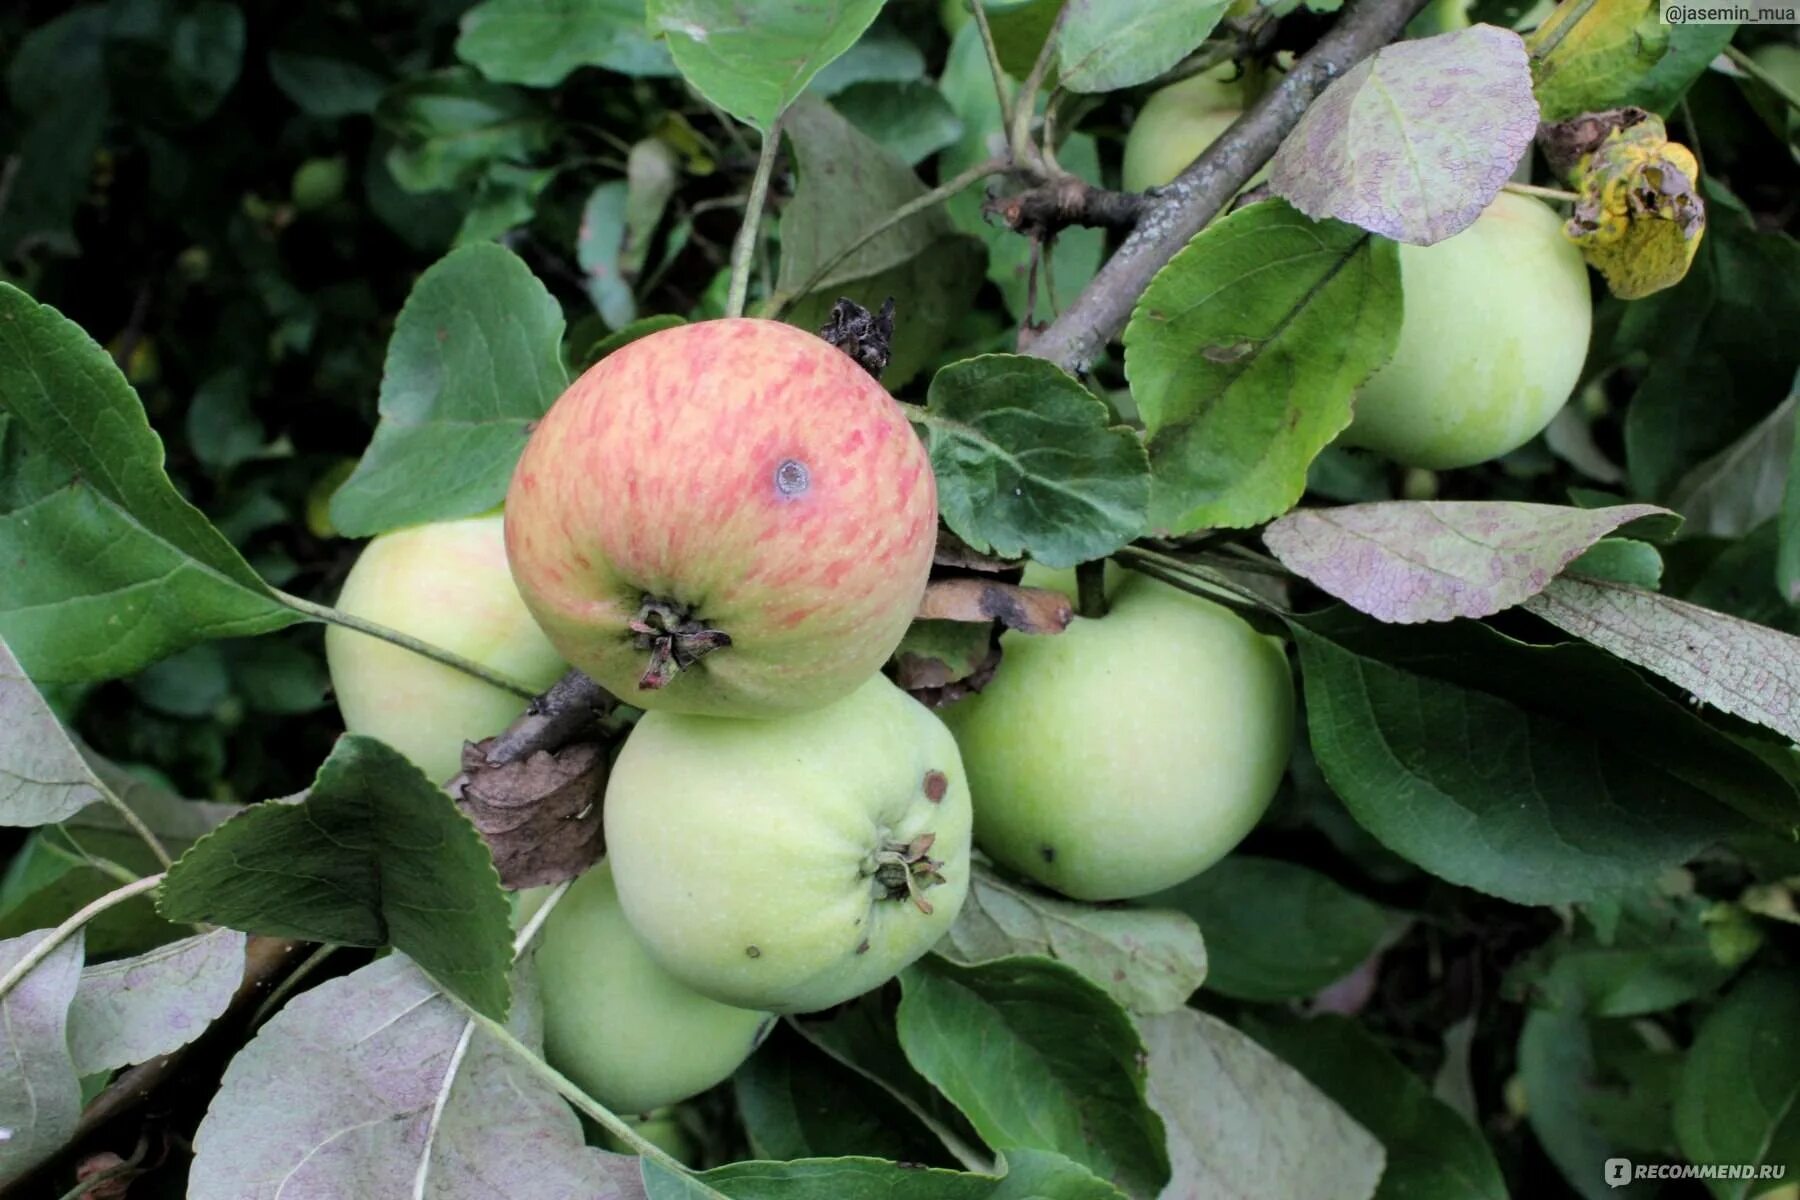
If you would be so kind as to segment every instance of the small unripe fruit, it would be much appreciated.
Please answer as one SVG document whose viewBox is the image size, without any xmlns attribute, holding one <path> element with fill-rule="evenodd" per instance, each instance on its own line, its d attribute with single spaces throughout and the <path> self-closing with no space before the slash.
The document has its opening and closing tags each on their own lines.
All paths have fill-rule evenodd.
<svg viewBox="0 0 1800 1200">
<path fill-rule="evenodd" d="M 1097 901 L 1138 897 L 1172 886 L 1204 870 L 1236 846 L 1266 810 L 1285 771 L 1292 743 L 1294 695 L 1284 650 L 1228 610 L 1140 575 L 1127 574 L 1118 582 L 1106 617 L 1075 620 L 1065 632 L 1050 637 L 1003 633 L 1000 671 L 982 692 L 945 710 L 969 773 L 978 846 L 997 861 L 1072 898 Z"/>
<path fill-rule="evenodd" d="M 366 545 L 347 578 L 337 607 L 468 658 L 533 688 L 546 688 L 564 672 L 564 663 L 525 609 L 507 569 L 500 515 L 415 526 L 381 535 Z M 499 733 L 525 708 L 526 699 L 403 647 L 333 624 L 326 631 L 326 656 L 334 691 L 348 731 L 377 737 L 401 752 L 435 782 L 445 782 L 459 771 L 462 743 Z"/>
<path fill-rule="evenodd" d="M 347 172 L 343 158 L 313 158 L 302 162 L 295 172 L 291 182 L 290 196 L 295 209 L 304 212 L 317 211 L 337 202 L 344 194 Z"/>
<path fill-rule="evenodd" d="M 545 1059 L 605 1106 L 620 1112 L 643 1113 L 699 1093 L 729 1077 L 762 1041 L 775 1022 L 771 1014 L 726 1006 L 694 992 L 664 971 L 642 947 L 622 913 L 609 864 L 602 862 L 577 879 L 544 923 L 535 958 L 543 1004 Z"/>
<path fill-rule="evenodd" d="M 1339 441 L 1376 451 L 1403 465 L 1440 470 L 1478 464 L 1514 450 L 1543 430 L 1574 391 L 1587 351 L 1593 315 L 1586 269 L 1579 250 L 1563 235 L 1561 218 L 1539 200 L 1502 191 L 1471 227 L 1430 247 L 1400 245 L 1399 257 L 1404 293 L 1404 317 L 1395 356 L 1362 386 L 1355 400 L 1353 423 Z"/>
<path fill-rule="evenodd" d="M 850 695 L 820 710 L 757 722 L 650 712 L 634 727 L 612 770 L 604 806 L 605 838 L 623 910 L 647 950 L 680 981 L 723 1003 L 783 1013 L 824 1009 L 877 987 L 931 948 L 957 917 L 969 884 L 970 811 L 968 789 L 954 739 L 935 715 L 878 674 Z"/>
<path fill-rule="evenodd" d="M 814 335 L 776 321 L 725 319 L 671 328 L 640 339 L 601 360 L 564 392 L 534 432 L 513 477 L 506 508 L 507 551 L 520 592 L 548 636 L 569 661 L 627 702 L 647 709 L 734 716 L 767 716 L 817 707 L 849 693 L 883 664 L 909 625 L 924 589 L 935 543 L 936 491 L 927 454 L 896 402 L 848 356 Z"/>
</svg>

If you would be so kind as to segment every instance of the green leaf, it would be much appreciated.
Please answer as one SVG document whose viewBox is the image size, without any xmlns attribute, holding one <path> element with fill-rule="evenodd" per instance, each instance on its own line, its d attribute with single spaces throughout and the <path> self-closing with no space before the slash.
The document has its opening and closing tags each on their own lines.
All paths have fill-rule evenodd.
<svg viewBox="0 0 1800 1200">
<path fill-rule="evenodd" d="M 886 19 L 878 19 L 847 51 L 823 68 L 811 81 L 808 90 L 822 97 L 833 97 L 856 85 L 868 83 L 900 84 L 925 79 L 926 59 L 917 44 Z"/>
<path fill-rule="evenodd" d="M 517 89 L 485 81 L 466 68 L 455 68 L 414 76 L 392 87 L 378 103 L 375 114 L 378 124 L 395 138 L 385 163 L 400 186 L 409 192 L 425 192 L 475 183 L 494 161 L 523 162 L 549 144 L 550 125 L 533 97 Z"/>
<path fill-rule="evenodd" d="M 1111 410 L 1068 374 L 1044 360 L 1018 355 L 986 355 L 945 366 L 932 379 L 925 418 L 926 440 L 938 485 L 940 513 L 950 528 L 973 547 L 1009 558 L 1027 555 L 1051 567 L 1065 567 L 1107 555 L 1142 532 L 1151 487 L 1143 449 L 1132 430 L 1111 424 Z"/>
<path fill-rule="evenodd" d="M 782 255 L 777 289 L 790 296 L 829 291 L 901 265 L 953 233 L 947 218 L 936 208 L 916 214 L 860 246 L 833 266 L 827 266 L 866 231 L 875 215 L 890 212 L 926 193 L 912 169 L 820 100 L 808 96 L 795 104 L 783 125 L 795 155 L 799 181 L 780 223 Z"/>
<path fill-rule="evenodd" d="M 781 1026 L 733 1076 L 734 1095 L 754 1152 L 757 1158 L 782 1160 L 870 1155 L 930 1165 L 950 1165 L 945 1152 L 924 1126 L 894 1097 L 849 1067 L 839 1064 L 787 1026 Z"/>
<path fill-rule="evenodd" d="M 17 156 L 6 204 L 0 207 L 0 252 L 11 258 L 20 240 L 33 237 L 61 253 L 77 251 L 72 220 L 88 188 L 108 113 L 109 99 L 102 58 L 107 18 L 103 5 L 84 5 L 36 27 L 19 40 L 8 71 L 8 94 L 20 129 L 10 151 Z"/>
<path fill-rule="evenodd" d="M 1779 510 L 1777 529 L 1777 583 L 1781 596 L 1790 604 L 1800 604 L 1800 423 L 1795 423 L 1794 439 L 1789 448 L 1790 459 Z M 1788 403 L 1793 403 L 1800 394 L 1800 375 L 1797 375 Z"/>
<path fill-rule="evenodd" d="M 1147 83 L 1161 75 L 1198 47 L 1213 30 L 1229 5 L 1225 0 L 1069 0 L 1056 51 L 1060 84 L 1073 93 L 1103 93 Z"/>
<path fill-rule="evenodd" d="M 904 689 L 915 691 L 922 688 L 939 688 L 970 677 L 988 660 L 993 648 L 993 630 L 990 624 L 937 619 L 915 619 L 891 657 L 896 669 L 896 679 Z"/>
<path fill-rule="evenodd" d="M 1169 1153 L 1181 1190 L 1165 1197 L 1303 1197 L 1307 1200 L 1371 1200 L 1384 1167 L 1383 1146 L 1309 1081 L 1243 1034 L 1214 1017 L 1188 1008 L 1136 1021 L 1148 1053 L 1149 1098 L 1167 1126 Z"/>
<path fill-rule="evenodd" d="M 1477 1129 L 1432 1094 L 1425 1084 L 1358 1024 L 1342 1016 L 1322 1015 L 1305 1021 L 1257 1024 L 1255 1038 L 1296 1069 L 1379 1139 L 1387 1151 L 1387 1164 L 1374 1200 L 1407 1200 L 1414 1197 L 1456 1197 L 1460 1200 L 1508 1200 L 1508 1191 L 1492 1151 Z"/>
<path fill-rule="evenodd" d="M 81 1111 L 79 1081 L 67 1043 L 67 1015 L 78 986 L 83 960 L 82 940 L 78 936 L 62 942 L 0 999 L 0 1127 L 8 1135 L 0 1141 L 0 1185 L 19 1179 L 34 1166 L 53 1155 L 74 1136 Z M 0 943 L 0 974 L 4 974 L 50 933 L 41 929 Z"/>
<path fill-rule="evenodd" d="M 159 891 L 158 908 L 172 922 L 217 924 L 258 934 L 369 947 L 393 946 L 410 956 L 441 985 L 486 1015 L 503 1020 L 508 1006 L 511 951 L 510 912 L 486 845 L 448 796 L 394 750 L 371 738 L 345 734 L 321 768 L 307 797 L 297 804 L 272 801 L 251 807 L 199 841 L 177 861 Z"/>
<path fill-rule="evenodd" d="M 1796 438 L 1796 409 L 1800 407 L 1800 389 L 1796 389 L 1764 418 L 1728 446 L 1690 470 L 1671 490 L 1669 504 L 1686 518 L 1685 533 L 1740 538 L 1780 512 L 1789 476 L 1789 466 Z"/>
<path fill-rule="evenodd" d="M 1381 907 L 1317 872 L 1285 861 L 1233 854 L 1184 884 L 1142 900 L 1144 905 L 1177 909 L 1194 919 L 1208 940 L 1208 989 L 1242 1000 L 1267 1002 L 1308 997 L 1347 974 L 1377 949 L 1394 924 Z"/>
<path fill-rule="evenodd" d="M 485 512 L 501 503 L 531 423 L 539 419 L 569 383 L 561 356 L 563 318 L 560 306 L 516 254 L 497 245 L 479 244 L 458 248 L 420 276 L 399 315 L 387 350 L 380 395 L 381 421 L 363 460 L 331 500 L 331 520 L 345 536 L 366 536 L 401 526 Z"/>
<path fill-rule="evenodd" d="M 265 633 L 298 620 L 204 516 L 175 490 L 163 468 L 163 447 L 136 396 L 107 353 L 73 323 L 10 285 L 0 284 L 0 562 L 0 631 L 27 672 L 42 686 L 121 676 L 207 638 Z"/>
<path fill-rule="evenodd" d="M 538 197 L 557 175 L 556 168 L 532 169 L 504 162 L 490 164 L 476 191 L 472 205 L 465 215 L 454 242 L 457 246 L 496 239 L 533 219 L 536 213 Z"/>
<path fill-rule="evenodd" d="M 609 328 L 622 329 L 636 318 L 636 304 L 630 283 L 621 274 L 619 259 L 625 233 L 625 222 L 629 195 L 626 181 L 610 180 L 596 186 L 583 206 L 576 256 L 584 274 L 584 286 L 598 313 Z"/>
<path fill-rule="evenodd" d="M 1072 1162 L 1053 1154 L 1026 1151 L 1008 1155 L 1008 1172 L 1003 1178 L 935 1169 L 865 1157 L 849 1157 L 778 1163 L 736 1163 L 704 1173 L 698 1180 L 715 1191 L 700 1191 L 693 1180 L 683 1180 L 646 1161 L 644 1173 L 648 1200 L 691 1200 L 696 1197 L 721 1194 L 733 1200 L 1011 1200 L 1123 1200 L 1121 1193 Z"/>
<path fill-rule="evenodd" d="M 1625 894 L 1616 905 L 1606 905 L 1607 927 L 1597 926 L 1598 905 L 1582 909 L 1586 920 L 1545 945 L 1510 977 L 1508 985 L 1536 1005 L 1601 1017 L 1637 1016 L 1668 1010 L 1719 990 L 1757 948 L 1753 925 L 1750 939 L 1716 940 L 1712 902 L 1693 896 L 1666 896 L 1647 888 Z"/>
<path fill-rule="evenodd" d="M 835 97 L 832 104 L 850 123 L 905 164 L 914 165 L 957 141 L 962 132 L 961 120 L 936 88 L 920 79 L 897 83 L 874 81 L 850 85 Z"/>
<path fill-rule="evenodd" d="M 1158 1013 L 1180 1008 L 1208 976 L 1208 950 L 1195 923 L 1179 913 L 1080 904 L 1021 887 L 983 867 L 972 872 L 970 891 L 956 922 L 935 949 L 937 954 L 967 966 L 1021 954 L 1056 958 L 1108 992 L 1122 1006 L 1139 1013 Z"/>
<path fill-rule="evenodd" d="M 1310 221 L 1279 200 L 1236 211 L 1202 231 L 1158 273 L 1139 301 L 1124 334 L 1126 373 L 1146 428 L 1154 482 L 1150 520 L 1155 530 L 1176 535 L 1207 526 L 1247 527 L 1283 513 L 1303 494 L 1309 462 L 1350 423 L 1352 391 L 1391 355 L 1400 331 L 1401 293 L 1395 245 L 1342 223 Z"/>
<path fill-rule="evenodd" d="M 244 9 L 228 0 L 118 0 L 108 5 L 108 42 L 106 54 L 116 94 L 131 96 L 140 120 L 146 115 L 165 124 L 184 125 L 200 121 L 216 112 L 237 81 L 243 65 L 247 25 Z"/>
<path fill-rule="evenodd" d="M 672 75 L 674 68 L 665 45 L 652 40 L 645 26 L 645 0 L 486 0 L 463 15 L 455 48 L 457 56 L 493 81 L 549 88 L 560 84 L 573 70 L 590 65 L 634 76 Z"/>
<path fill-rule="evenodd" d="M 1531 1009 L 1526 1016 L 1517 1048 L 1518 1073 L 1526 1096 L 1526 1114 L 1539 1143 L 1575 1191 L 1588 1200 L 1649 1200 L 1656 1190 L 1639 1184 L 1613 1188 L 1605 1182 L 1604 1163 L 1629 1148 L 1603 1126 L 1598 1109 L 1607 1092 L 1619 1090 L 1613 1063 L 1603 1051 L 1609 1048 L 1596 1035 L 1624 1024 L 1615 1022 L 1589 1022 L 1574 1014 Z"/>
<path fill-rule="evenodd" d="M 1636 885 L 1748 825 L 1724 800 L 1782 827 L 1795 819 L 1794 791 L 1762 763 L 1653 688 L 1612 657 L 1578 646 L 1529 647 L 1472 622 L 1414 627 L 1403 640 L 1384 627 L 1336 610 L 1289 622 L 1300 650 L 1311 745 L 1324 776 L 1362 826 L 1389 848 L 1439 877 L 1528 905 L 1588 899 Z"/>
<path fill-rule="evenodd" d="M 1544 121 L 1559 122 L 1583 113 L 1619 107 L 1627 102 L 1668 51 L 1672 28 L 1661 19 L 1655 0 L 1600 0 L 1591 4 L 1564 3 L 1543 20 L 1526 44 L 1533 48 L 1534 89 Z M 1547 38 L 1557 39 L 1547 55 L 1537 52 Z"/>
<path fill-rule="evenodd" d="M 63 821 L 92 804 L 104 801 L 107 793 L 27 675 L 23 672 L 4 640 L 0 637 L 0 751 L 0 826 L 40 826 Z"/>
<path fill-rule="evenodd" d="M 1691 86 L 1731 42 L 1737 28 L 1734 22 L 1683 23 L 1668 30 L 1666 54 L 1626 92 L 1624 103 L 1642 107 L 1663 116 L 1670 115 Z"/>
<path fill-rule="evenodd" d="M 1683 1068 L 1674 1121 L 1680 1146 L 1690 1160 L 1700 1164 L 1768 1164 L 1783 1167 L 1788 1178 L 1800 1173 L 1800 972 L 1768 970 L 1749 977 L 1736 986 L 1700 1026 Z M 1709 1185 L 1715 1196 L 1734 1200 L 1754 1194 L 1749 1181 L 1715 1181 Z"/>
<path fill-rule="evenodd" d="M 880 11 L 884 0 L 767 0 L 752 7 L 730 0 L 648 0 L 649 28 L 665 35 L 677 69 L 702 95 L 738 119 L 766 132 L 817 73 L 856 42 Z"/>
<path fill-rule="evenodd" d="M 1662 556 L 1653 544 L 1635 539 L 1610 537 L 1599 540 L 1568 565 L 1566 570 L 1573 574 L 1608 580 L 1654 590 L 1660 585 L 1663 568 Z"/>
<path fill-rule="evenodd" d="M 321 9 L 307 7 L 294 22 L 284 27 L 268 57 L 269 75 L 278 88 L 307 115 L 327 119 L 371 113 L 392 80 L 385 57 L 365 27 L 353 21 L 335 20 Z"/>
<path fill-rule="evenodd" d="M 1725 447 L 1762 419 L 1789 394 L 1800 363 L 1800 340 L 1787 335 L 1800 325 L 1800 242 L 1780 232 L 1756 232 L 1744 217 L 1729 211 L 1709 192 L 1710 227 L 1683 282 L 1647 298 L 1624 304 L 1611 347 L 1595 348 L 1594 362 L 1614 361 L 1635 351 L 1649 356 L 1624 418 L 1626 465 L 1634 491 L 1646 499 L 1664 495 L 1689 469 Z"/>
<path fill-rule="evenodd" d="M 966 968 L 930 956 L 901 974 L 903 994 L 898 1016 L 899 1035 L 911 1062 L 966 1115 L 985 1141 L 998 1150 L 1035 1149 L 1059 1152 L 1131 1192 L 1155 1191 L 1170 1179 L 1161 1123 L 1146 1103 L 1142 1045 L 1124 1013 L 1099 988 L 1062 964 L 1035 958 L 1006 959 Z M 1003 1072 L 990 1068 L 995 1061 L 1007 1063 Z"/>
</svg>

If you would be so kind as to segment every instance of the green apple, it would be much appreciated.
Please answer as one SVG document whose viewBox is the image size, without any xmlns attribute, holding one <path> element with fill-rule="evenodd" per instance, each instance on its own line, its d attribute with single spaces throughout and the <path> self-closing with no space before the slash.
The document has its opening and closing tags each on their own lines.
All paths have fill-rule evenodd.
<svg viewBox="0 0 1800 1200">
<path fill-rule="evenodd" d="M 955 920 L 969 886 L 970 796 L 955 741 L 939 718 L 878 674 L 850 695 L 818 710 L 755 722 L 652 711 L 635 726 L 613 766 L 603 807 L 606 841 L 624 912 L 652 956 L 684 983 L 724 1003 L 779 1013 L 827 1008 L 878 986 L 926 952 Z"/>
<path fill-rule="evenodd" d="M 339 609 L 400 631 L 470 659 L 537 689 L 549 687 L 566 669 L 560 657 L 536 625 L 515 588 L 508 568 L 500 514 L 410 527 L 378 536 L 365 547 L 351 570 L 338 601 Z M 331 680 L 347 731 L 378 737 L 400 751 L 436 782 L 445 782 L 459 772 L 462 742 L 490 736 L 505 728 L 525 707 L 525 699 L 412 651 L 334 624 L 326 632 L 326 655 Z"/>
<path fill-rule="evenodd" d="M 699 1093 L 729 1077 L 762 1041 L 775 1022 L 771 1014 L 727 1006 L 696 993 L 663 970 L 639 943 L 621 911 L 611 869 L 603 861 L 578 878 L 546 920 L 534 955 L 543 1005 L 545 1058 L 594 1098 L 620 1112 L 643 1113 Z"/>
<path fill-rule="evenodd" d="M 1146 100 L 1128 134 L 1122 168 L 1122 182 L 1127 191 L 1142 191 L 1170 183 L 1240 116 L 1248 101 L 1238 66 L 1229 62 L 1156 91 Z M 1251 181 L 1258 182 L 1267 169 Z"/>
<path fill-rule="evenodd" d="M 945 711 L 963 753 L 974 801 L 976 844 L 997 861 L 1072 898 L 1097 901 L 1138 897 L 1173 885 L 1204 870 L 1235 847 L 1264 813 L 1285 771 L 1293 736 L 1293 691 L 1283 647 L 1226 609 L 1145 577 L 1128 574 L 1117 586 L 1107 616 L 1094 620 L 1077 617 L 1064 633 L 1048 637 L 1004 633 L 1001 668 L 985 690 Z"/>
<path fill-rule="evenodd" d="M 1431 247 L 1400 245 L 1399 257 L 1404 293 L 1404 315 L 1396 353 L 1357 393 L 1353 423 L 1339 442 L 1373 450 L 1403 465 L 1438 470 L 1474 465 L 1514 450 L 1544 430 L 1575 389 L 1587 351 L 1593 317 L 1587 272 L 1579 250 L 1563 235 L 1561 218 L 1538 199 L 1501 192 L 1471 227 Z"/>
</svg>

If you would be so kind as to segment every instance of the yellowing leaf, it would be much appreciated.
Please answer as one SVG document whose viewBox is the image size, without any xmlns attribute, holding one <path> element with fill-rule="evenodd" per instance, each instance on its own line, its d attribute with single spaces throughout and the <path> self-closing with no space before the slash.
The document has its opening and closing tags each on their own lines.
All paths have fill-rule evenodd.
<svg viewBox="0 0 1800 1200">
<path fill-rule="evenodd" d="M 1661 119 L 1648 115 L 1640 123 L 1611 132 L 1595 151 L 1581 158 L 1573 175 L 1581 196 L 1565 229 L 1590 264 L 1601 272 L 1613 294 L 1623 299 L 1637 299 L 1674 285 L 1684 277 L 1698 249 L 1705 227 L 1705 208 L 1697 189 L 1699 165 L 1687 147 L 1669 141 Z"/>
<path fill-rule="evenodd" d="M 1670 29 L 1661 20 L 1654 0 L 1564 0 L 1525 41 L 1532 58 L 1535 94 L 1545 121 L 1558 121 L 1575 114 L 1609 108 L 1626 102 L 1636 86 L 1668 51 Z"/>
</svg>

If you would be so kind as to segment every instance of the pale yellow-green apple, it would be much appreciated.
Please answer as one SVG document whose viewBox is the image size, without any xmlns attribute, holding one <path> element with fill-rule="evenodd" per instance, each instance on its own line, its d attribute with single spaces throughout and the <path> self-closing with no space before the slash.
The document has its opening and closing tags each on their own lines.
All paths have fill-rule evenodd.
<svg viewBox="0 0 1800 1200">
<path fill-rule="evenodd" d="M 1122 167 L 1122 182 L 1127 191 L 1142 191 L 1170 183 L 1239 117 L 1249 101 L 1239 67 L 1229 62 L 1155 91 L 1144 103 L 1127 136 Z M 1266 174 L 1266 167 L 1250 183 L 1259 182 Z"/>
<path fill-rule="evenodd" d="M 1546 427 L 1575 389 L 1588 348 L 1593 313 L 1587 271 L 1579 250 L 1563 235 L 1561 217 L 1536 198 L 1501 192 L 1470 227 L 1435 246 L 1399 246 L 1404 315 L 1395 355 L 1362 386 L 1355 399 L 1353 422 L 1339 442 L 1373 450 L 1403 465 L 1437 470 L 1464 467 L 1496 458 L 1524 444 Z"/>
<path fill-rule="evenodd" d="M 878 673 L 848 696 L 818 710 L 756 722 L 652 711 L 632 730 L 611 772 L 603 808 L 606 842 L 623 910 L 650 954 L 681 981 L 723 1003 L 776 1012 L 804 1012 L 827 1008 L 878 986 L 926 952 L 955 920 L 970 881 L 970 795 L 954 738 L 934 714 Z"/>
<path fill-rule="evenodd" d="M 578 878 L 547 918 L 537 944 L 535 962 L 543 1006 L 546 1060 L 601 1103 L 619 1112 L 644 1113 L 704 1091 L 730 1076 L 763 1040 L 775 1020 L 770 1014 L 728 1006 L 698 994 L 662 969 L 637 940 L 621 910 L 609 865 L 602 861 Z"/>
<path fill-rule="evenodd" d="M 364 548 L 349 573 L 336 605 L 342 610 L 458 654 L 531 687 L 545 689 L 566 670 L 563 661 L 534 622 L 514 586 L 506 561 L 501 516 L 495 514 L 404 528 L 378 536 Z M 459 771 L 462 744 L 501 732 L 525 707 L 526 699 L 413 651 L 334 624 L 325 633 L 327 664 L 338 705 L 348 731 L 377 737 L 397 749 L 436 782 L 445 782 Z"/>
<path fill-rule="evenodd" d="M 917 612 L 936 543 L 935 483 L 924 447 L 895 400 L 849 356 L 808 331 L 768 320 L 723 319 L 669 328 L 631 343 L 591 367 L 560 397 L 534 431 L 513 476 L 506 507 L 507 546 L 514 579 L 540 625 L 567 659 L 629 704 L 663 711 L 763 717 L 815 708 L 849 693 L 885 662 Z"/>
<path fill-rule="evenodd" d="M 1128 572 L 1115 585 L 1108 613 L 1100 619 L 1077 618 L 1058 636 L 1003 634 L 1001 668 L 983 691 L 944 710 L 969 772 L 978 846 L 997 861 L 1072 898 L 1097 901 L 1139 897 L 1179 883 L 1210 866 L 1238 844 L 1265 812 L 1285 771 L 1292 743 L 1294 701 L 1289 667 L 1282 646 L 1221 606 Z M 1045 586 L 1065 586 L 1068 580 L 1042 576 Z"/>
</svg>

